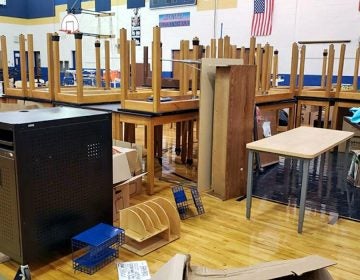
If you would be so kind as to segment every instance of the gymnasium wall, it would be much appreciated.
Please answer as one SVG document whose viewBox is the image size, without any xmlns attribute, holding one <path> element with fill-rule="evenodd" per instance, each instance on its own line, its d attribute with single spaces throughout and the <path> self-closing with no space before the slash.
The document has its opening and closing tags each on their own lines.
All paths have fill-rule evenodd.
<svg viewBox="0 0 360 280">
<path fill-rule="evenodd" d="M 288 74 L 290 70 L 291 45 L 294 41 L 307 40 L 352 40 L 347 46 L 344 75 L 352 75 L 354 66 L 352 61 L 355 55 L 355 50 L 359 43 L 360 33 L 360 13 L 358 9 L 358 0 L 276 0 L 273 18 L 273 31 L 271 35 L 257 38 L 258 43 L 269 43 L 279 50 L 279 73 Z M 253 1 L 247 0 L 217 0 L 217 11 L 214 10 L 214 0 L 198 0 L 198 6 L 188 6 L 160 9 L 149 9 L 149 1 L 146 1 L 146 7 L 139 9 L 141 20 L 141 46 L 137 48 L 137 61 L 142 62 L 144 45 L 150 46 L 152 39 L 152 27 L 159 24 L 159 14 L 190 12 L 190 26 L 166 28 L 161 29 L 161 36 L 163 44 L 163 57 L 171 59 L 171 49 L 179 49 L 179 38 L 191 40 L 195 36 L 199 37 L 201 44 L 207 45 L 214 36 L 219 37 L 223 25 L 222 34 L 231 36 L 231 43 L 239 46 L 249 46 L 249 42 L 253 7 Z M 78 15 L 81 31 L 93 33 L 114 33 L 118 39 L 119 28 L 125 27 L 128 31 L 128 39 L 130 37 L 132 10 L 126 10 L 126 0 L 112 0 L 112 9 L 115 13 L 115 17 L 99 19 L 88 15 Z M 64 0 L 53 0 L 56 7 L 54 16 L 42 21 L 38 19 L 28 19 L 26 25 L 22 27 L 22 32 L 33 33 L 35 38 L 35 49 L 41 51 L 43 65 L 46 64 L 46 56 L 45 33 L 59 31 L 61 19 L 65 14 L 66 5 Z M 323 49 L 328 47 L 328 43 L 327 44 L 307 45 L 307 58 L 305 71 L 307 75 L 321 75 L 322 57 Z M 84 67 L 95 67 L 94 38 L 85 37 L 83 41 Z M 71 66 L 72 56 L 71 52 L 74 48 L 73 36 L 61 34 L 61 59 L 70 61 Z M 116 70 L 120 67 L 119 56 L 117 52 L 117 39 L 111 39 L 111 68 Z M 336 75 L 340 45 L 335 43 L 335 65 L 334 72 Z M 88 1 L 82 5 L 89 9 L 94 9 L 95 1 Z M 162 70 L 168 72 L 172 70 L 170 62 L 164 62 Z M 9 47 L 9 52 L 17 47 L 15 43 Z M 4 25 L 0 24 L 1 30 Z"/>
</svg>

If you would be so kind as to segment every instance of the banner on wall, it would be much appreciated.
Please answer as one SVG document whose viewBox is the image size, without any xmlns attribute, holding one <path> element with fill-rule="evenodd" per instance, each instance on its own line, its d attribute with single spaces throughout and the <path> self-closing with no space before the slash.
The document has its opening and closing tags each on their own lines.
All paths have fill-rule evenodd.
<svg viewBox="0 0 360 280">
<path fill-rule="evenodd" d="M 150 0 L 150 9 L 162 8 L 171 7 L 181 6 L 196 5 L 197 0 L 170 0 Z"/>
<path fill-rule="evenodd" d="M 140 46 L 141 44 L 141 26 L 140 15 L 136 15 L 131 18 L 131 39 L 136 41 L 135 42 L 136 46 Z"/>
<path fill-rule="evenodd" d="M 159 25 L 161 28 L 168 27 L 191 26 L 190 25 L 190 12 L 185 12 L 181 13 L 163 14 L 159 15 Z"/>
</svg>

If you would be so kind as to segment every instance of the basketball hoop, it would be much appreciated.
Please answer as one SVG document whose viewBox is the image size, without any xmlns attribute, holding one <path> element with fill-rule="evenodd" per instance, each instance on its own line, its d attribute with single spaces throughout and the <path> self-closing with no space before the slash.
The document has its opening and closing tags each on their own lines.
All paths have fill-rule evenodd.
<svg viewBox="0 0 360 280">
<path fill-rule="evenodd" d="M 64 32 L 68 34 L 72 34 L 76 32 L 79 32 L 79 23 L 75 15 L 70 13 L 63 18 L 61 23 L 61 27 L 60 31 Z"/>
</svg>

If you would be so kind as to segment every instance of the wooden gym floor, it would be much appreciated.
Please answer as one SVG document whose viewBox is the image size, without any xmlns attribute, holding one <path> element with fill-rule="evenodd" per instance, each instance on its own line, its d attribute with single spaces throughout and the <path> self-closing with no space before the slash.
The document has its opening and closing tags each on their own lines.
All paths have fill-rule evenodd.
<svg viewBox="0 0 360 280">
<path fill-rule="evenodd" d="M 339 219 L 335 225 L 328 224 L 328 216 L 322 213 L 306 211 L 303 234 L 297 234 L 297 227 L 298 209 L 293 207 L 253 198 L 252 218 L 249 222 L 245 217 L 245 201 L 238 202 L 234 199 L 222 201 L 203 192 L 202 199 L 206 214 L 181 221 L 181 238 L 143 257 L 137 256 L 121 248 L 118 261 L 146 260 L 152 273 L 154 273 L 175 254 L 180 252 L 191 254 L 193 264 L 216 268 L 235 267 L 241 267 L 267 261 L 296 258 L 314 254 L 329 258 L 337 262 L 335 266 L 328 268 L 334 279 L 360 279 L 360 223 L 343 219 Z M 70 254 L 39 269 L 31 270 L 33 279 L 118 279 L 115 262 L 108 265 L 91 276 L 78 272 L 74 273 Z M 164 148 L 170 150 L 164 154 L 163 166 L 163 176 L 175 180 L 180 178 L 172 175 L 173 171 L 189 178 L 196 178 L 196 169 L 183 167 L 175 163 L 175 155 L 170 148 L 174 146 L 173 141 L 174 129 L 165 129 Z M 11 261 L 0 265 L 0 279 L 13 279 L 19 265 Z M 169 182 L 155 180 L 158 186 L 156 195 L 173 200 Z M 132 204 L 148 200 L 149 196 L 143 194 L 131 199 Z M 160 167 L 157 176 L 160 176 Z"/>
</svg>

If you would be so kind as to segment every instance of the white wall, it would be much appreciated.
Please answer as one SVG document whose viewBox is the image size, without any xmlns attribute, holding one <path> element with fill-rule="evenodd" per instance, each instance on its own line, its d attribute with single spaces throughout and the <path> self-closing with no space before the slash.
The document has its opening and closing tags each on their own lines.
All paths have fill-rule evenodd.
<svg viewBox="0 0 360 280">
<path fill-rule="evenodd" d="M 358 10 L 359 0 L 276 0 L 273 22 L 273 31 L 271 36 L 257 38 L 258 43 L 269 43 L 279 50 L 279 73 L 289 73 L 290 69 L 291 45 L 294 41 L 305 40 L 351 40 L 347 47 L 344 75 L 352 75 L 354 65 L 352 61 L 355 55 L 355 50 L 359 43 L 360 33 L 360 14 Z M 191 12 L 191 26 L 185 27 L 162 28 L 161 39 L 163 43 L 163 58 L 171 58 L 171 49 L 179 49 L 179 43 L 181 39 L 192 40 L 193 36 L 198 36 L 201 44 L 207 45 L 213 36 L 214 30 L 214 11 L 197 11 L 196 6 L 188 6 L 166 9 L 160 9 L 150 10 L 146 1 L 147 7 L 140 9 L 141 23 L 142 46 L 137 48 L 137 61 L 142 63 L 144 45 L 150 46 L 152 39 L 152 27 L 158 24 L 159 14 L 183 12 Z M 223 35 L 231 36 L 231 43 L 240 46 L 249 46 L 249 42 L 253 7 L 253 0 L 238 0 L 237 8 L 218 10 L 216 14 L 216 36 L 219 37 L 221 23 L 223 23 Z M 112 7 L 115 15 L 112 19 L 106 18 L 101 18 L 101 33 L 113 32 L 119 38 L 119 29 L 123 27 L 128 30 L 128 38 L 130 38 L 132 10 L 127 10 L 125 5 Z M 46 65 L 46 33 L 60 30 L 60 22 L 42 25 L 26 25 L 26 32 L 34 34 L 35 44 L 35 49 L 41 51 L 43 65 Z M 323 49 L 328 47 L 328 44 L 319 44 L 315 45 L 307 45 L 306 74 L 321 74 L 322 56 Z M 95 67 L 94 43 L 95 39 L 91 37 L 83 37 L 83 59 L 84 67 Z M 84 32 L 99 33 L 98 19 L 93 16 L 79 14 L 80 30 Z M 61 49 L 61 60 L 69 60 L 71 66 L 71 50 L 75 49 L 73 36 L 62 34 L 60 43 Z M 111 69 L 120 69 L 119 56 L 116 49 L 117 39 L 111 39 Z M 24 28 L 17 26 L 9 28 L 1 26 L 0 30 L 5 29 L 5 33 L 12 37 L 20 32 L 24 32 Z M 171 62 L 164 62 L 163 71 L 171 71 Z M 335 43 L 336 58 L 338 57 L 340 45 Z M 9 44 L 9 51 L 16 45 Z M 61 18 L 66 14 L 62 13 Z M 333 70 L 337 72 L 337 67 Z"/>
<path fill-rule="evenodd" d="M 25 29 L 23 25 L 14 24 L 0 23 L 0 35 L 5 35 L 6 37 L 7 46 L 8 64 L 10 66 L 14 66 L 14 57 L 13 50 L 19 50 L 19 44 L 18 42 L 20 33 L 21 34 L 26 34 L 26 27 Z"/>
</svg>

